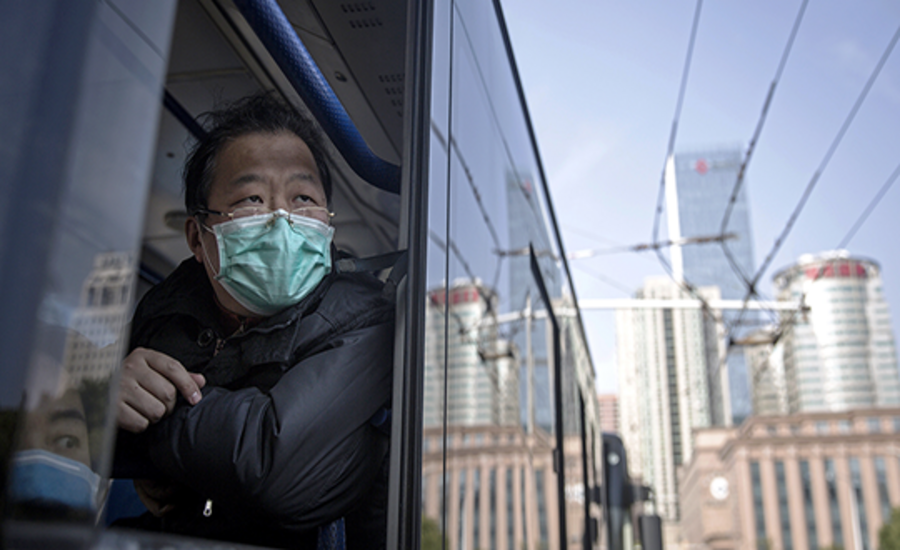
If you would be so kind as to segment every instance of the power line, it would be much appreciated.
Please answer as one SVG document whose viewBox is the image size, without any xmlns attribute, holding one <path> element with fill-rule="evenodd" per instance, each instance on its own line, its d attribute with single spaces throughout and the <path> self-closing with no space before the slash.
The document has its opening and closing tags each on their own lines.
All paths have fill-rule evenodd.
<svg viewBox="0 0 900 550">
<path fill-rule="evenodd" d="M 662 171 L 654 220 L 652 239 L 654 243 L 658 241 L 659 225 L 664 206 L 666 170 L 674 151 L 674 146 L 689 73 L 702 5 L 702 0 L 698 0 L 696 7 L 686 56 L 674 115 L 668 143 L 665 162 Z M 657 255 L 667 271 L 671 274 L 671 266 L 658 250 Z"/>
<path fill-rule="evenodd" d="M 900 163 L 894 171 L 859 217 L 838 245 L 836 249 L 844 249 L 862 225 L 867 221 L 868 217 L 900 175 Z"/>
<path fill-rule="evenodd" d="M 808 0 L 803 0 L 794 22 L 792 29 L 765 99 L 760 116 L 741 165 L 721 223 L 720 232 L 724 234 L 727 230 L 731 215 L 744 181 L 746 170 L 762 131 L 775 91 L 785 67 L 808 4 Z M 723 240 L 721 244 L 723 252 L 733 271 L 743 282 L 748 289 L 748 296 L 758 295 L 756 288 L 735 258 L 727 242 Z M 746 309 L 742 308 L 738 314 L 733 327 L 740 327 L 744 317 Z M 728 330 L 727 340 L 732 342 L 733 330 Z M 769 312 L 770 317 L 775 313 Z"/>
<path fill-rule="evenodd" d="M 744 159 L 739 169 L 732 193 L 729 200 L 722 220 L 720 232 L 724 235 L 727 230 L 729 221 L 745 176 L 747 166 L 751 158 L 765 122 L 778 82 L 779 82 L 800 26 L 809 0 L 803 0 L 787 42 L 773 80 L 770 85 L 757 125 L 749 143 Z M 746 284 L 751 283 L 735 259 L 727 243 L 722 241 L 721 246 L 733 270 Z"/>
<path fill-rule="evenodd" d="M 702 6 L 702 0 L 698 0 L 696 6 L 684 65 L 672 125 L 668 142 L 666 156 L 661 177 L 656 208 L 654 216 L 652 241 L 656 246 L 659 242 L 659 225 L 664 205 L 666 172 L 672 162 L 677 131 L 689 74 Z M 663 254 L 661 248 L 657 247 L 655 251 L 660 263 L 669 276 L 684 290 L 697 299 L 703 304 L 703 310 L 713 317 L 718 322 L 722 322 L 721 317 L 716 315 L 693 285 L 683 278 L 679 279 L 674 276 L 671 266 Z"/>
<path fill-rule="evenodd" d="M 890 55 L 900 36 L 900 27 L 898 27 L 852 108 L 828 149 L 820 164 L 807 185 L 798 203 L 766 258 L 749 283 L 745 301 L 749 299 L 756 291 L 756 286 L 759 280 L 765 272 L 791 230 L 815 187 L 821 174 L 827 166 L 831 158 L 849 127 Z"/>
<path fill-rule="evenodd" d="M 898 165 L 845 235 L 835 249 L 844 249 L 849 243 L 887 192 L 900 175 L 900 165 Z M 786 318 L 782 318 L 778 324 L 777 336 L 784 335 L 796 322 L 797 317 L 794 313 Z M 824 275 L 827 264 L 827 262 L 821 265 L 812 280 L 816 281 Z M 805 304 L 807 291 L 804 291 L 800 297 L 801 306 Z"/>
</svg>

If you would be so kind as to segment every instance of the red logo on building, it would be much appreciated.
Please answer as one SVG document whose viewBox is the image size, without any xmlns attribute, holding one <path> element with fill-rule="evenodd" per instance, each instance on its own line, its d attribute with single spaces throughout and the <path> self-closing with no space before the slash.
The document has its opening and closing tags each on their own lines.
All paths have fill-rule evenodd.
<svg viewBox="0 0 900 550">
<path fill-rule="evenodd" d="M 709 169 L 709 165 L 705 159 L 698 159 L 695 164 L 695 170 L 701 175 L 705 175 Z"/>
</svg>

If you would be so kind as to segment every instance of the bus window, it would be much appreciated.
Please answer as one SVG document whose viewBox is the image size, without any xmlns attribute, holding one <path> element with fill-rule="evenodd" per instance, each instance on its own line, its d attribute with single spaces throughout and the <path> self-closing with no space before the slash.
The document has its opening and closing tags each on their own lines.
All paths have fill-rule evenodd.
<svg viewBox="0 0 900 550">
<path fill-rule="evenodd" d="M 600 510 L 585 497 L 596 480 L 585 459 L 598 454 L 588 446 L 586 434 L 597 429 L 593 393 L 593 374 L 540 159 L 534 141 L 499 2 L 445 0 L 434 3 L 433 35 L 428 238 L 425 272 L 427 279 L 425 334 L 423 429 L 426 440 L 439 442 L 421 455 L 424 484 L 421 492 L 423 528 L 440 533 L 450 548 L 555 548 L 586 545 L 591 512 L 596 520 Z M 532 254 L 547 292 L 542 295 L 530 265 Z M 558 312 L 552 327 L 550 311 Z"/>
<path fill-rule="evenodd" d="M 0 332 L 6 350 L 0 406 L 3 410 L 3 448 L 5 533 L 15 536 L 20 521 L 56 521 L 92 526 L 102 508 L 112 435 L 108 423 L 115 373 L 119 365 L 137 269 L 141 209 L 146 195 L 157 116 L 161 108 L 157 93 L 164 76 L 175 1 L 165 1 L 152 7 L 124 0 L 101 3 L 44 2 L 5 6 L 0 35 L 9 54 L 2 62 L 3 174 L 2 239 L 2 279 L 10 308 Z"/>
</svg>

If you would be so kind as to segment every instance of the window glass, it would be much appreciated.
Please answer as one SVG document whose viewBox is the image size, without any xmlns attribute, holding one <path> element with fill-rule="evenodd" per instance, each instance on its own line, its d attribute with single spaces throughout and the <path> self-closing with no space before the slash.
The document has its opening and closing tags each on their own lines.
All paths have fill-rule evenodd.
<svg viewBox="0 0 900 550">
<path fill-rule="evenodd" d="M 467 445 L 466 456 L 479 455 L 503 465 L 496 483 L 509 490 L 497 493 L 498 506 L 507 506 L 510 513 L 484 516 L 506 524 L 486 526 L 470 517 L 474 507 L 466 507 L 462 516 L 449 515 L 446 530 L 452 548 L 473 537 L 478 524 L 478 547 L 490 532 L 497 535 L 489 547 L 517 547 L 542 535 L 536 519 L 546 513 L 546 540 L 557 541 L 560 509 L 564 509 L 567 538 L 581 541 L 585 530 L 584 468 L 581 434 L 582 414 L 595 415 L 595 405 L 583 414 L 579 397 L 592 370 L 578 317 L 573 314 L 571 291 L 562 265 L 540 162 L 537 158 L 495 4 L 473 0 L 436 1 L 433 52 L 430 200 L 424 418 L 426 434 L 446 431 L 446 437 L 468 434 L 504 442 L 503 454 L 494 445 Z M 563 491 L 559 501 L 550 497 L 559 492 L 552 456 L 558 445 L 565 454 L 565 486 L 582 486 L 582 491 Z M 550 303 L 545 303 L 531 270 L 530 252 L 533 248 Z M 555 350 L 549 312 L 556 313 L 560 337 Z M 561 386 L 560 419 L 556 415 L 555 384 Z M 448 479 L 463 463 L 448 460 Z M 554 375 L 554 351 L 559 355 L 560 379 Z M 556 441 L 557 424 L 562 427 L 562 445 Z M 448 458 L 463 453 L 448 446 Z M 542 488 L 535 490 L 539 470 Z"/>
<path fill-rule="evenodd" d="M 25 364 L 5 371 L 25 370 L 25 392 L 14 398 L 22 407 L 8 475 L 5 513 L 13 518 L 42 521 L 79 520 L 93 526 L 106 494 L 112 436 L 111 383 L 122 359 L 137 272 L 138 249 L 158 112 L 161 108 L 158 93 L 165 70 L 175 1 L 170 0 L 153 6 L 120 0 L 79 6 L 25 3 L 17 10 L 5 10 L 0 35 L 23 37 L 8 24 L 28 28 L 28 40 L 15 46 L 19 59 L 31 64 L 30 73 L 10 72 L 5 65 L 3 85 L 5 99 L 1 108 L 5 132 L 18 133 L 11 142 L 4 134 L 3 143 L 20 146 L 4 160 L 4 168 L 16 167 L 16 160 L 40 157 L 40 165 L 32 162 L 27 171 L 41 181 L 16 176 L 17 186 L 41 192 L 40 205 L 25 200 L 15 206 L 38 224 L 38 232 L 19 224 L 11 242 L 4 243 L 5 260 L 28 275 L 27 287 L 16 288 L 16 293 L 39 295 L 35 328 Z M 31 238 L 38 239 L 29 253 L 43 261 L 38 270 L 17 262 L 13 250 Z M 3 401 L 22 388 L 3 383 Z M 14 322 L 30 325 L 32 318 L 21 309 Z M 23 112 L 30 116 L 25 127 L 15 126 Z M 32 89 L 28 77 L 37 75 L 43 80 Z M 54 134 L 51 142 L 39 135 L 43 130 Z"/>
</svg>

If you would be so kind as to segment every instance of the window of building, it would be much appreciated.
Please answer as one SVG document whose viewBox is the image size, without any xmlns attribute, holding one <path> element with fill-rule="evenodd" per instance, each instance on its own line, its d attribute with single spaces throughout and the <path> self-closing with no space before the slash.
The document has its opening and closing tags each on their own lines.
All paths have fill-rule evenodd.
<svg viewBox="0 0 900 550">
<path fill-rule="evenodd" d="M 513 472 L 512 468 L 506 468 L 506 516 L 507 538 L 507 550 L 515 550 L 514 523 L 513 479 Z"/>
<path fill-rule="evenodd" d="M 879 433 L 881 430 L 881 422 L 880 418 L 874 417 L 872 418 L 867 418 L 868 433 Z"/>
<path fill-rule="evenodd" d="M 481 472 L 480 468 L 476 468 L 473 473 L 474 477 L 472 490 L 473 492 L 473 515 L 472 519 L 473 531 L 473 544 L 476 548 L 480 546 L 480 516 Z"/>
<path fill-rule="evenodd" d="M 763 497 L 761 484 L 760 467 L 759 462 L 751 462 L 751 473 L 755 520 L 757 549 L 762 550 L 768 547 L 764 511 Z"/>
<path fill-rule="evenodd" d="M 828 434 L 829 432 L 829 423 L 826 421 L 818 421 L 820 422 L 816 422 L 816 429 L 817 433 L 822 434 Z"/>
<path fill-rule="evenodd" d="M 528 524 L 526 510 L 526 491 L 525 487 L 526 475 L 526 469 L 522 468 L 519 476 L 520 482 L 520 499 L 521 517 L 522 533 L 523 539 L 528 539 L 528 533 L 527 526 Z"/>
<path fill-rule="evenodd" d="M 840 433 L 849 433 L 851 430 L 851 424 L 849 420 L 840 420 L 838 423 L 838 429 Z"/>
<path fill-rule="evenodd" d="M 536 492 L 538 509 L 539 531 L 539 548 L 547 548 L 549 544 L 549 539 L 547 521 L 547 513 L 545 503 L 544 478 L 544 469 L 536 469 L 535 474 Z"/>
<path fill-rule="evenodd" d="M 497 508 L 496 475 L 496 469 L 491 468 L 489 474 L 489 492 L 490 536 L 489 547 L 493 549 L 497 547 L 496 533 L 497 517 Z"/>
<path fill-rule="evenodd" d="M 812 492 L 809 462 L 804 460 L 800 462 L 800 467 L 801 479 L 804 503 L 804 508 L 808 542 L 810 550 L 818 550 L 818 543 L 815 516 L 815 510 Z"/>
<path fill-rule="evenodd" d="M 884 457 L 875 457 L 874 462 L 876 473 L 876 477 L 882 516 L 882 522 L 886 523 L 890 521 L 892 508 L 888 491 L 888 483 L 886 471 L 886 463 Z"/>
<path fill-rule="evenodd" d="M 466 549 L 465 538 L 466 533 L 465 528 L 467 522 L 466 520 L 465 499 L 467 470 L 464 468 L 459 471 L 459 487 L 458 508 L 459 512 L 458 519 L 458 529 L 457 548 L 460 550 Z"/>
<path fill-rule="evenodd" d="M 782 546 L 784 550 L 793 550 L 793 543 L 792 539 L 790 517 L 788 504 L 787 487 L 784 464 L 782 461 L 777 461 L 775 465 L 778 500 L 779 514 L 781 526 L 782 542 Z"/>
<path fill-rule="evenodd" d="M 868 520 L 865 508 L 865 502 L 863 496 L 859 459 L 853 456 L 849 461 L 851 477 L 851 494 L 854 501 L 854 506 L 857 511 L 862 544 L 862 550 L 870 550 L 868 532 Z"/>
<path fill-rule="evenodd" d="M 826 479 L 833 536 L 832 547 L 844 547 L 844 541 L 837 489 L 836 473 L 833 459 L 825 459 L 825 469 Z"/>
</svg>

